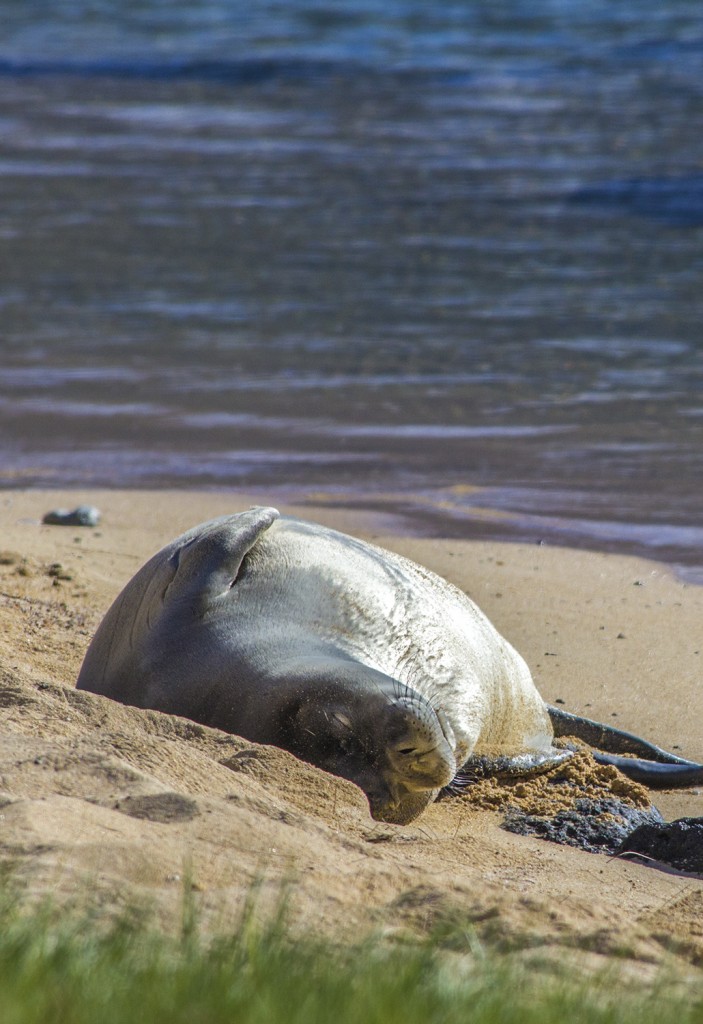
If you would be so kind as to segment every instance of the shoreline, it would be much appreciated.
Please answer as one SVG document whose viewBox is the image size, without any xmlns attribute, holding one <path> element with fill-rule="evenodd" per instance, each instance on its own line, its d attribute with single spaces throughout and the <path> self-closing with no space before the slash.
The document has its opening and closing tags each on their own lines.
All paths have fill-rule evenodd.
<svg viewBox="0 0 703 1024">
<path fill-rule="evenodd" d="M 357 509 L 361 512 L 390 517 L 399 532 L 421 538 L 469 540 L 473 541 L 547 546 L 598 553 L 638 557 L 665 566 L 684 582 L 703 587 L 703 535 L 693 528 L 681 527 L 674 529 L 664 524 L 629 524 L 604 518 L 574 519 L 567 516 L 544 516 L 508 508 L 495 499 L 501 489 L 476 486 L 461 491 L 475 496 L 475 503 L 458 505 L 446 500 L 422 501 L 401 495 L 366 496 L 355 503 L 349 496 L 317 492 L 302 506 L 312 508 Z M 678 542 L 677 537 L 688 537 L 688 543 Z M 648 539 L 666 535 L 667 541 Z M 493 504 L 486 497 L 491 494 L 494 498 Z"/>
<path fill-rule="evenodd" d="M 89 487 L 72 484 L 63 488 L 40 485 L 13 486 L 4 481 L 0 485 L 0 497 L 14 493 L 59 494 L 95 494 L 148 493 L 156 496 L 193 494 L 214 496 L 229 495 L 234 503 L 247 503 L 251 494 L 269 495 L 265 503 L 297 508 L 302 516 L 308 509 L 312 517 L 322 509 L 373 524 L 385 524 L 386 532 L 421 538 L 551 546 L 571 550 L 639 557 L 665 566 L 684 582 L 703 587 L 703 531 L 696 527 L 653 522 L 630 522 L 602 517 L 579 518 L 566 514 L 545 515 L 511 506 L 504 488 L 473 485 L 453 487 L 435 497 L 395 491 L 355 494 L 325 488 L 208 486 L 179 487 L 176 483 L 150 486 Z"/>
</svg>

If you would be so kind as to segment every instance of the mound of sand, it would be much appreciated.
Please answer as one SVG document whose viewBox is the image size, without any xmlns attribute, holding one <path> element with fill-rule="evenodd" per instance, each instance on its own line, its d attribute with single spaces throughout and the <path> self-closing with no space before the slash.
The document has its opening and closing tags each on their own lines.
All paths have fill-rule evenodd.
<svg viewBox="0 0 703 1024">
<path fill-rule="evenodd" d="M 500 827 L 508 804 L 535 814 L 558 790 L 543 777 L 516 784 L 481 783 L 470 795 L 436 803 L 408 828 L 373 823 L 362 792 L 281 752 L 165 715 L 130 708 L 72 689 L 85 649 L 109 602 L 145 559 L 185 527 L 249 503 L 223 495 L 116 493 L 84 495 L 7 491 L 3 501 L 0 564 L 0 859 L 33 895 L 49 891 L 69 897 L 85 888 L 108 908 L 136 901 L 152 904 L 167 926 L 179 920 L 184 884 L 192 889 L 204 920 L 213 928 L 228 928 L 253 883 L 259 881 L 264 905 L 287 893 L 294 927 L 343 940 L 371 931 L 395 935 L 423 933 L 445 918 L 462 921 L 478 940 L 507 949 L 529 949 L 562 962 L 567 954 L 589 964 L 613 954 L 630 958 L 640 971 L 671 958 L 703 965 L 703 881 L 508 833 Z M 318 508 L 305 514 L 381 542 L 423 562 L 468 591 L 530 662 L 544 697 L 599 719 L 617 714 L 618 723 L 700 760 L 703 756 L 699 673 L 703 593 L 674 580 L 662 567 L 631 559 L 541 548 L 381 537 L 370 521 Z M 85 499 L 99 505 L 106 515 L 98 530 L 40 526 L 41 514 L 56 506 L 72 507 Z M 666 818 L 703 814 L 701 792 L 689 791 L 654 798 Z M 621 784 L 611 769 L 599 769 L 579 754 L 570 770 L 586 774 L 598 792 Z M 641 788 L 623 784 L 633 803 L 649 800 Z"/>
</svg>

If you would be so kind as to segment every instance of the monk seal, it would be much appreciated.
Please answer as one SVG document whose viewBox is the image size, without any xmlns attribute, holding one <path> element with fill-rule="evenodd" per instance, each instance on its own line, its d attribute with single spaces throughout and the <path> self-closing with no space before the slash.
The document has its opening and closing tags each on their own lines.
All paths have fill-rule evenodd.
<svg viewBox="0 0 703 1024">
<path fill-rule="evenodd" d="M 573 734 L 584 722 L 606 747 L 625 735 L 544 705 L 524 660 L 463 591 L 404 557 L 317 524 L 279 515 L 275 508 L 258 507 L 198 525 L 164 547 L 139 570 L 108 610 L 87 651 L 76 686 L 121 702 L 186 717 L 260 743 L 276 745 L 331 773 L 351 780 L 366 793 L 373 818 L 402 825 L 413 820 L 441 791 L 474 767 L 525 773 L 553 765 L 571 754 L 553 745 L 555 726 Z M 659 749 L 631 737 L 630 751 L 646 757 Z M 682 763 L 664 768 L 703 769 L 677 758 Z"/>
</svg>

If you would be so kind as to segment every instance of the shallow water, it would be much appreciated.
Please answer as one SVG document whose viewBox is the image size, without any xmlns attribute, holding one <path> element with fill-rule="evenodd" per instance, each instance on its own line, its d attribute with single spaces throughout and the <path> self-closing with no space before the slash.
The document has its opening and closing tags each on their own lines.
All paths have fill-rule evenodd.
<svg viewBox="0 0 703 1024">
<path fill-rule="evenodd" d="M 703 527 L 700 516 L 703 415 L 703 7 L 689 0 L 631 5 L 594 2 L 344 2 L 328 8 L 317 3 L 126 3 L 80 0 L 55 5 L 0 3 L 0 261 L 0 480 L 3 485 L 201 486 L 253 489 L 276 500 L 314 496 L 401 511 L 412 530 L 531 538 L 642 552 L 687 565 L 690 578 L 703 578 Z"/>
</svg>

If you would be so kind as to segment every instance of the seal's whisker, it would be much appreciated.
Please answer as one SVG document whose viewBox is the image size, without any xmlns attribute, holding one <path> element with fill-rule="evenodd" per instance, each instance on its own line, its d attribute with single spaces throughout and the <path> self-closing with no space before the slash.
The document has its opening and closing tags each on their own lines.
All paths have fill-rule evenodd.
<svg viewBox="0 0 703 1024">
<path fill-rule="evenodd" d="M 442 790 L 443 793 L 457 795 L 463 792 L 473 784 L 477 779 L 459 770 L 451 781 Z"/>
</svg>

